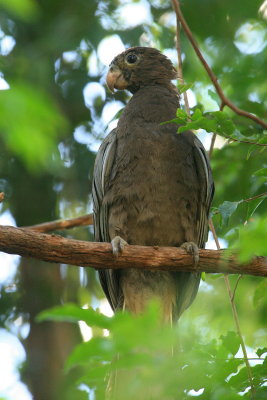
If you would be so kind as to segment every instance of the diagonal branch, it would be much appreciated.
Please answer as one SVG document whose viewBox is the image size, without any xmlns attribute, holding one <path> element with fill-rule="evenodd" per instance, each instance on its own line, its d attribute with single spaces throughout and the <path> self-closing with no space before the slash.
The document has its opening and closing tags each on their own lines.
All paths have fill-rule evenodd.
<svg viewBox="0 0 267 400">
<path fill-rule="evenodd" d="M 30 226 L 26 226 L 22 228 L 33 230 L 37 232 L 42 232 L 44 233 L 53 231 L 62 230 L 68 229 L 80 226 L 93 225 L 93 214 L 87 214 L 82 216 L 74 218 L 63 220 L 57 220 L 43 223 Z"/>
<path fill-rule="evenodd" d="M 231 288 L 229 279 L 228 274 L 224 274 L 224 279 L 227 290 L 231 305 L 233 316 L 235 322 L 237 333 L 239 337 L 242 350 L 244 357 L 244 359 L 246 366 L 248 377 L 249 383 L 250 381 L 251 391 L 251 399 L 253 400 L 254 399 L 256 394 L 256 390 L 254 384 L 251 369 L 248 358 L 247 351 L 243 337 L 243 336 L 240 325 L 238 314 L 236 307 L 236 305 L 234 299 L 237 286 L 241 276 L 240 274 L 238 278 L 233 292 Z M 209 225 L 216 243 L 217 249 L 220 250 L 220 245 L 218 239 L 212 220 L 211 219 Z"/>
<path fill-rule="evenodd" d="M 70 264 L 72 265 L 102 269 L 110 268 L 114 269 L 129 268 L 138 268 L 150 270 L 186 271 L 193 272 L 204 271 L 210 273 L 226 272 L 230 274 L 248 274 L 258 276 L 267 276 L 267 260 L 263 257 L 255 257 L 249 264 L 239 265 L 236 254 L 223 250 L 207 250 L 199 249 L 200 257 L 199 264 L 195 266 L 191 255 L 189 255 L 182 249 L 174 247 L 157 247 L 137 246 L 127 245 L 121 255 L 117 258 L 112 255 L 110 243 L 95 243 L 64 238 L 60 236 L 35 232 L 25 228 L 17 228 L 9 226 L 0 226 L 0 251 L 12 254 L 18 254 L 25 257 L 30 257 L 50 262 Z"/>
<path fill-rule="evenodd" d="M 181 44 L 180 31 L 180 25 L 179 20 L 177 14 L 176 17 L 176 46 L 178 61 L 178 82 L 182 84 L 184 84 L 183 74 L 182 63 Z M 185 108 L 187 114 L 190 119 L 190 110 L 188 98 L 186 91 L 184 91 L 183 96 Z"/>
<path fill-rule="evenodd" d="M 232 109 L 238 115 L 246 117 L 251 119 L 260 125 L 265 129 L 267 129 L 267 123 L 256 116 L 246 111 L 239 108 L 232 103 L 224 94 L 222 89 L 219 84 L 217 79 L 214 73 L 204 58 L 192 33 L 184 17 L 180 8 L 180 4 L 179 0 L 172 0 L 173 5 L 176 15 L 180 22 L 191 44 L 209 76 L 215 88 L 217 93 L 221 99 L 223 107 L 225 105 Z"/>
<path fill-rule="evenodd" d="M 267 147 L 267 144 L 266 143 L 262 143 L 254 142 L 246 140 L 240 140 L 224 134 L 222 137 L 229 139 L 229 141 L 237 142 L 241 143 L 245 143 L 247 144 L 259 146 L 263 147 Z"/>
</svg>

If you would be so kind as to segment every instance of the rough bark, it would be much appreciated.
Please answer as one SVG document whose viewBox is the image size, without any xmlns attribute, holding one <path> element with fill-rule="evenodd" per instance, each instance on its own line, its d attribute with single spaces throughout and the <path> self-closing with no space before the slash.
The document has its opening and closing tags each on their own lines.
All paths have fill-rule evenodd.
<svg viewBox="0 0 267 400">
<path fill-rule="evenodd" d="M 0 226 L 0 251 L 12 254 L 18 254 L 25 257 L 30 257 L 50 262 L 62 263 L 99 269 L 110 268 L 141 268 L 151 270 L 196 271 L 204 271 L 210 273 L 216 273 L 220 272 L 232 274 L 247 274 L 259 276 L 267 276 L 267 261 L 266 257 L 256 257 L 247 264 L 240 264 L 236 254 L 227 250 L 200 250 L 200 257 L 199 264 L 195 267 L 191 256 L 186 254 L 184 250 L 173 247 L 162 247 L 126 246 L 124 252 L 116 259 L 111 252 L 111 245 L 107 243 L 99 243 L 80 241 L 71 239 L 67 239 L 60 236 L 34 232 L 25 228 L 17 228 L 9 226 Z"/>
</svg>

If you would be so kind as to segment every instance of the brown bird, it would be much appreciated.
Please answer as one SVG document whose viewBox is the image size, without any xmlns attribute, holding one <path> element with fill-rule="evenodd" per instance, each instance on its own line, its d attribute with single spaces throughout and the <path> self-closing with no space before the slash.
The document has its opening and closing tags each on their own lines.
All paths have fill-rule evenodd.
<svg viewBox="0 0 267 400">
<path fill-rule="evenodd" d="M 161 125 L 162 122 L 175 118 L 176 110 L 180 107 L 178 93 L 171 81 L 177 77 L 176 70 L 170 60 L 156 49 L 144 47 L 132 47 L 115 57 L 111 64 L 107 77 L 107 84 L 110 89 L 129 90 L 133 95 L 124 110 L 115 129 L 105 138 L 96 157 L 94 173 L 93 194 L 95 241 L 111 242 L 114 254 L 118 255 L 126 244 L 153 246 L 181 246 L 194 256 L 195 263 L 198 259 L 198 248 L 204 248 L 207 238 L 209 209 L 213 197 L 214 189 L 210 166 L 203 146 L 196 136 L 190 131 L 177 134 L 177 125 L 173 123 Z M 163 318 L 167 321 L 176 320 L 185 309 L 189 307 L 197 294 L 200 278 L 200 273 L 158 271 L 154 272 L 132 268 L 120 270 L 102 270 L 99 274 L 102 287 L 113 310 L 125 309 L 135 313 L 141 312 L 151 298 L 158 298 L 162 306 Z"/>
</svg>

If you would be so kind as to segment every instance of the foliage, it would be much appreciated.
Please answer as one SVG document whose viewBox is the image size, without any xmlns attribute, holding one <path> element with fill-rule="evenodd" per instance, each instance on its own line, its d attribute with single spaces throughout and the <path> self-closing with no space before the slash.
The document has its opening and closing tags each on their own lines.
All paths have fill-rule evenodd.
<svg viewBox="0 0 267 400">
<path fill-rule="evenodd" d="M 61 116 L 51 98 L 43 94 L 40 89 L 36 95 L 36 88 L 30 87 L 22 83 L 11 82 L 11 90 L 2 91 L 0 95 L 0 128 L 6 147 L 31 168 L 35 170 L 41 167 L 50 167 L 53 155 L 56 151 L 55 143 L 59 135 L 63 133 L 67 128 L 65 119 Z M 14 119 L 14 112 L 16 109 L 16 116 Z"/>
<path fill-rule="evenodd" d="M 172 328 L 168 325 L 160 323 L 159 305 L 152 303 L 143 315 L 132 316 L 127 313 L 117 313 L 114 317 L 103 320 L 103 316 L 98 312 L 91 309 L 83 309 L 71 304 L 45 311 L 39 316 L 39 320 L 48 319 L 68 320 L 70 315 L 73 322 L 82 320 L 91 325 L 100 328 L 99 333 L 90 340 L 77 346 L 70 355 L 66 363 L 66 370 L 79 367 L 81 372 L 76 384 L 87 386 L 94 392 L 96 399 L 105 399 L 106 381 L 110 379 L 110 389 L 114 399 L 119 400 L 136 398 L 145 400 L 150 396 L 154 399 L 189 399 L 194 395 L 201 399 L 233 399 L 250 398 L 251 394 L 250 386 L 245 365 L 239 351 L 240 345 L 239 338 L 235 332 L 230 331 L 216 339 L 210 340 L 202 335 L 200 328 L 190 332 L 190 336 L 185 332 L 181 332 L 179 327 Z M 266 348 L 257 350 L 252 368 L 253 381 L 257 391 L 257 399 L 263 399 L 267 392 L 265 389 L 267 365 L 262 356 L 267 352 Z M 109 329 L 109 336 L 103 335 L 103 328 Z"/>
<path fill-rule="evenodd" d="M 150 45 L 162 50 L 176 63 L 177 58 L 174 41 L 176 26 L 171 3 L 163 0 L 85 0 L 57 2 L 42 0 L 0 0 L 0 84 L 7 88 L 0 93 L 0 190 L 5 192 L 6 200 L 0 207 L 0 213 L 12 223 L 26 225 L 85 214 L 90 210 L 90 191 L 95 151 L 101 140 L 114 125 L 121 109 L 130 95 L 121 91 L 113 95 L 106 90 L 103 77 L 107 65 L 123 46 Z M 155 387 L 154 398 L 176 398 L 231 399 L 251 397 L 246 369 L 236 333 L 222 275 L 206 275 L 196 300 L 173 330 L 157 325 L 156 311 L 152 306 L 144 316 L 133 318 L 126 314 L 109 318 L 92 310 L 91 306 L 103 308 L 103 295 L 94 271 L 65 266 L 45 265 L 35 260 L 0 261 L 11 270 L 11 265 L 20 263 L 19 273 L 0 282 L 0 296 L 1 326 L 18 336 L 25 346 L 27 357 L 21 376 L 31 389 L 34 398 L 65 399 L 102 399 L 106 383 L 103 378 L 111 368 L 129 369 L 136 378 L 135 386 L 128 385 L 138 398 L 144 396 L 144 387 Z M 191 117 L 186 116 L 182 103 L 175 120 L 178 132 L 192 128 L 208 148 L 213 131 L 218 133 L 211 159 L 216 190 L 212 211 L 213 222 L 223 246 L 238 249 L 241 261 L 246 262 L 255 254 L 266 255 L 266 150 L 267 132 L 251 120 L 238 116 L 226 107 L 220 111 L 221 102 L 185 35 L 181 32 L 184 84 L 179 84 L 180 93 L 188 92 L 191 103 Z M 266 4 L 261 0 L 212 1 L 188 0 L 181 2 L 181 8 L 204 56 L 213 70 L 226 96 L 239 107 L 266 119 L 267 94 Z M 267 293 L 265 279 L 243 276 L 235 293 L 235 301 L 245 342 L 251 361 L 252 374 L 256 390 L 256 399 L 266 399 L 266 387 L 263 382 L 266 371 L 266 350 L 266 322 Z M 92 327 L 92 338 L 84 344 L 74 333 L 75 321 L 82 321 Z M 92 229 L 82 228 L 60 233 L 83 240 L 92 240 Z M 53 322 L 35 322 L 35 316 L 43 309 L 70 301 L 74 303 L 43 314 L 43 319 L 49 317 Z M 61 369 L 62 359 L 72 350 L 67 362 L 67 378 L 62 382 Z M 0 392 L 0 396 L 14 400 L 14 396 Z M 233 289 L 236 284 L 236 276 L 229 278 Z M 175 357 L 169 357 L 173 346 Z M 129 380 L 125 371 L 123 383 Z"/>
</svg>

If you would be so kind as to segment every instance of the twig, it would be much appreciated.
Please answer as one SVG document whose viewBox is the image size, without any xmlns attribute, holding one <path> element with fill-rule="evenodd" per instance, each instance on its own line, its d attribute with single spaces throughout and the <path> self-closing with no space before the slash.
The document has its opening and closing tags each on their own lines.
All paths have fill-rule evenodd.
<svg viewBox="0 0 267 400">
<path fill-rule="evenodd" d="M 192 33 L 182 13 L 180 8 L 180 4 L 179 0 L 172 0 L 172 2 L 176 15 L 180 22 L 183 28 L 197 55 L 209 76 L 215 88 L 217 93 L 221 99 L 223 104 L 227 106 L 233 110 L 237 114 L 245 117 L 250 119 L 254 121 L 260 125 L 265 129 L 267 129 L 267 123 L 256 116 L 246 111 L 239 108 L 232 103 L 224 94 L 219 84 L 215 75 L 212 70 L 209 66 L 204 58 Z"/>
<path fill-rule="evenodd" d="M 217 135 L 216 133 L 213 133 L 210 146 L 209 151 L 209 158 L 210 160 L 213 152 L 213 151 Z"/>
<path fill-rule="evenodd" d="M 258 195 L 253 196 L 253 197 L 241 200 L 240 199 L 240 203 L 245 202 L 249 202 L 256 199 L 261 197 L 265 197 L 267 196 L 267 192 L 263 192 L 265 193 L 262 193 Z"/>
<path fill-rule="evenodd" d="M 181 47 L 180 28 L 180 24 L 178 16 L 176 14 L 176 46 L 178 61 L 178 81 L 184 84 L 183 74 L 182 65 Z M 184 101 L 186 113 L 187 113 L 188 117 L 190 117 L 190 110 L 188 98 L 186 91 L 183 94 Z"/>
<path fill-rule="evenodd" d="M 239 275 L 236 281 L 234 289 L 232 293 L 231 301 L 234 301 L 235 295 L 238 285 L 238 284 L 243 276 L 241 275 Z"/>
<path fill-rule="evenodd" d="M 217 135 L 217 134 L 215 131 L 212 136 L 211 142 L 208 154 L 209 155 L 209 159 L 211 159 L 215 143 Z M 223 101 L 220 106 L 220 111 L 223 111 L 223 109 L 225 105 L 225 104 Z"/>
<path fill-rule="evenodd" d="M 48 232 L 73 228 L 78 226 L 91 225 L 93 224 L 93 214 L 88 214 L 83 216 L 65 220 L 60 220 L 52 221 L 35 225 L 23 227 L 23 228 L 33 230 L 39 232 Z"/>
<path fill-rule="evenodd" d="M 244 358 L 244 361 L 246 365 L 248 377 L 250 383 L 251 389 L 251 396 L 253 400 L 255 397 L 256 392 L 253 380 L 251 369 L 249 362 L 247 353 L 241 330 L 237 311 L 236 306 L 234 300 L 235 293 L 238 282 L 241 278 L 238 278 L 234 292 L 232 292 L 228 276 L 227 274 L 224 274 L 224 279 L 227 290 L 229 297 L 233 314 L 234 319 L 238 336 L 239 336 L 241 346 Z M 214 239 L 216 243 L 217 249 L 220 250 L 220 245 L 212 220 L 210 220 L 209 223 Z"/>
<path fill-rule="evenodd" d="M 249 202 L 262 197 L 267 197 L 267 192 L 265 192 L 260 194 L 249 198 L 240 200 L 238 203 L 239 204 L 241 204 L 245 202 Z M 219 214 L 219 210 L 215 210 L 214 212 L 213 210 L 213 215 Z M 211 231 L 212 231 L 211 225 L 210 227 Z"/>
<path fill-rule="evenodd" d="M 210 219 L 209 222 L 209 227 L 212 233 L 213 237 L 214 238 L 217 249 L 220 249 L 220 246 L 219 242 L 218 237 L 215 230 L 214 225 L 212 221 L 212 219 Z"/>
<path fill-rule="evenodd" d="M 244 143 L 254 145 L 265 147 L 267 147 L 267 144 L 254 142 L 249 141 L 245 140 L 242 140 L 236 139 L 232 137 L 227 135 L 222 135 L 224 136 L 220 135 L 223 137 L 235 142 Z"/>
</svg>

